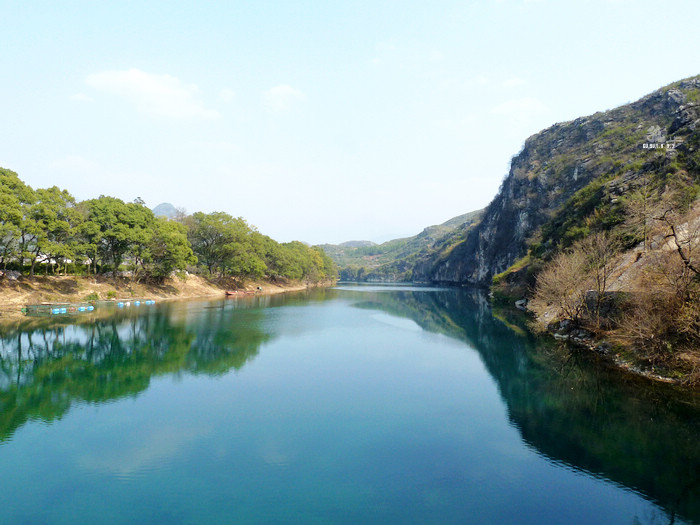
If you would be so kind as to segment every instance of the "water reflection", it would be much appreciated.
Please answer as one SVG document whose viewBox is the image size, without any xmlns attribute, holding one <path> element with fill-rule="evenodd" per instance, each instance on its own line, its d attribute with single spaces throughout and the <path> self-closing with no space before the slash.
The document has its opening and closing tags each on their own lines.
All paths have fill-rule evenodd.
<svg viewBox="0 0 700 525">
<path fill-rule="evenodd" d="M 380 321 L 410 330 L 422 329 L 463 341 L 475 348 L 498 386 L 511 422 L 528 445 L 553 461 L 633 489 L 661 506 L 671 522 L 676 516 L 700 523 L 700 402 L 697 396 L 680 393 L 665 385 L 650 384 L 608 370 L 586 354 L 578 354 L 538 341 L 504 318 L 495 318 L 484 295 L 474 291 L 401 288 L 392 290 L 366 288 L 362 291 L 345 290 L 321 290 L 310 293 L 236 301 L 163 305 L 148 310 L 115 312 L 102 318 L 94 316 L 79 319 L 77 324 L 55 324 L 55 320 L 38 320 L 0 332 L 0 440 L 9 440 L 18 428 L 30 420 L 52 421 L 63 416 L 74 403 L 100 403 L 144 392 L 154 377 L 167 374 L 196 374 L 219 375 L 240 369 L 257 356 L 262 345 L 289 329 L 306 330 L 292 314 L 292 307 L 307 308 L 328 301 L 346 301 L 359 308 L 374 310 Z M 157 459 L 141 451 L 127 460 L 109 461 L 110 457 L 89 458 L 95 468 L 109 470 L 119 463 L 127 473 Z M 269 439 L 263 444 L 269 464 L 283 464 L 287 455 Z M 275 319 L 278 306 L 286 308 L 283 319 Z M 165 443 L 162 434 L 155 433 L 152 442 Z M 158 453 L 166 454 L 168 447 L 159 445 Z"/>
<path fill-rule="evenodd" d="M 672 387 L 627 376 L 608 368 L 587 353 L 574 351 L 530 336 L 504 318 L 500 320 L 493 315 L 486 297 L 477 291 L 451 290 L 426 293 L 416 291 L 356 293 L 358 307 L 384 310 L 393 315 L 412 319 L 425 330 L 441 333 L 467 341 L 478 351 L 489 372 L 497 382 L 502 396 L 507 405 L 510 419 L 525 441 L 540 453 L 567 466 L 607 479 L 636 491 L 658 504 L 668 513 L 667 520 L 672 523 L 676 516 L 700 523 L 700 396 L 677 391 Z"/>
<path fill-rule="evenodd" d="M 272 336 L 260 328 L 262 315 L 257 303 L 191 303 L 196 312 L 188 311 L 187 305 L 161 305 L 157 308 L 138 311 L 118 311 L 104 318 L 94 317 L 81 318 L 77 324 L 63 325 L 45 320 L 31 320 L 13 329 L 4 329 L 0 334 L 0 442 L 9 439 L 19 427 L 32 418 L 49 422 L 59 418 L 76 402 L 99 403 L 137 394 L 147 389 L 152 378 L 159 375 L 184 373 L 217 375 L 240 368 L 257 355 L 260 345 Z"/>
</svg>

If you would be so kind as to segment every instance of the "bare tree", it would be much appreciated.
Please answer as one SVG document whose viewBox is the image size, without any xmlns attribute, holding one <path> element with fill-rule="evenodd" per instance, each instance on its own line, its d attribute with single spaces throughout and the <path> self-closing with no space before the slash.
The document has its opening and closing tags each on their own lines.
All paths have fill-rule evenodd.
<svg viewBox="0 0 700 525">
<path fill-rule="evenodd" d="M 579 323 L 591 313 L 594 317 L 596 328 L 600 327 L 601 307 L 605 300 L 614 266 L 614 259 L 620 245 L 615 238 L 606 232 L 596 232 L 574 244 L 571 248 L 561 253 L 545 267 L 538 277 L 534 296 L 535 300 L 550 306 L 555 305 L 563 318 Z M 594 301 L 587 300 L 592 292 Z M 592 311 L 588 310 L 592 302 Z"/>
<path fill-rule="evenodd" d="M 700 268 L 698 268 L 698 246 L 700 239 L 700 218 L 697 213 L 688 213 L 680 217 L 673 208 L 667 208 L 663 213 L 655 218 L 666 226 L 668 232 L 665 237 L 671 242 L 687 270 L 691 272 L 695 275 L 700 275 Z"/>
<path fill-rule="evenodd" d="M 618 337 L 624 342 L 631 343 L 638 352 L 640 357 L 651 362 L 656 362 L 664 360 L 672 354 L 673 346 L 669 337 L 669 330 L 673 324 L 678 305 L 673 296 L 661 292 L 657 290 L 638 292 L 630 296 L 625 307 L 617 332 Z"/>
<path fill-rule="evenodd" d="M 664 240 L 645 259 L 645 268 L 636 286 L 635 293 L 629 298 L 625 314 L 620 324 L 619 335 L 642 351 L 642 356 L 651 362 L 663 361 L 674 356 L 678 348 L 697 348 L 700 339 L 700 214 L 692 209 L 683 214 L 678 212 L 679 207 L 672 201 L 672 195 L 667 194 L 664 199 L 664 210 L 655 217 L 657 225 L 655 238 Z"/>
<path fill-rule="evenodd" d="M 620 243 L 617 238 L 608 232 L 595 232 L 583 240 L 579 245 L 579 249 L 583 251 L 586 257 L 588 263 L 587 270 L 591 275 L 595 296 L 593 301 L 594 309 L 593 313 L 596 324 L 600 328 L 601 308 L 606 300 L 610 284 L 610 278 L 614 269 L 614 259 L 620 248 Z"/>
<path fill-rule="evenodd" d="M 651 233 L 655 215 L 658 215 L 659 201 L 658 191 L 653 186 L 650 174 L 643 174 L 637 179 L 638 183 L 636 190 L 629 194 L 625 200 L 625 209 L 627 217 L 627 224 L 632 227 L 636 234 L 641 234 L 643 239 L 643 247 L 646 252 L 651 248 Z"/>
<path fill-rule="evenodd" d="M 588 262 L 584 252 L 576 245 L 570 249 L 557 255 L 538 276 L 534 296 L 535 300 L 549 306 L 555 305 L 563 318 L 579 323 L 583 317 L 586 309 L 586 293 L 593 283 L 588 268 Z"/>
</svg>

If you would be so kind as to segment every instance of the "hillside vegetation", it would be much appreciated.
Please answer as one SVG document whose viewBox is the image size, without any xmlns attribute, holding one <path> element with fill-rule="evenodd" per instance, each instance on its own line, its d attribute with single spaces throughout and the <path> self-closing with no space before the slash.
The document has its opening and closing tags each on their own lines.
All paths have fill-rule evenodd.
<svg viewBox="0 0 700 525">
<path fill-rule="evenodd" d="M 529 308 L 536 313 L 539 322 L 561 338 L 571 339 L 613 355 L 620 362 L 648 373 L 673 377 L 688 383 L 700 383 L 700 159 L 700 78 L 695 77 L 671 84 L 631 104 L 551 128 L 528 139 L 522 152 L 514 158 L 511 171 L 479 226 L 478 239 L 468 239 L 461 251 L 461 280 L 484 284 L 492 278 L 497 298 L 530 298 Z"/>
<path fill-rule="evenodd" d="M 700 143 L 700 76 L 669 84 L 633 103 L 553 126 L 527 139 L 521 151 L 512 158 L 510 169 L 492 203 L 464 220 L 429 228 L 417 236 L 377 245 L 323 246 L 341 268 L 341 277 L 353 280 L 397 280 L 491 287 L 497 301 L 527 303 L 542 327 L 554 332 L 557 338 L 572 340 L 612 355 L 619 363 L 654 376 L 674 379 L 700 385 Z"/>
<path fill-rule="evenodd" d="M 595 229 L 609 229 L 624 220 L 621 198 L 644 173 L 660 178 L 683 172 L 693 177 L 696 171 L 695 146 L 697 139 L 695 121 L 697 117 L 698 79 L 692 78 L 667 86 L 631 104 L 564 123 L 556 124 L 526 140 L 522 150 L 512 159 L 510 169 L 496 196 L 486 209 L 482 220 L 450 254 L 422 272 L 421 279 L 449 283 L 488 286 L 493 276 L 504 271 L 527 253 L 531 246 L 538 243 L 537 252 L 542 254 L 573 242 Z M 590 218 L 590 226 L 583 222 Z"/>
<path fill-rule="evenodd" d="M 376 244 L 369 241 L 351 241 L 336 245 L 325 244 L 321 246 L 340 268 L 340 276 L 341 280 L 360 281 L 414 281 L 414 268 L 428 263 L 435 255 L 448 253 L 457 244 L 462 242 L 467 232 L 479 222 L 484 210 L 477 210 L 453 218 L 439 225 L 429 226 L 416 236 L 392 240 L 381 244 Z"/>
</svg>

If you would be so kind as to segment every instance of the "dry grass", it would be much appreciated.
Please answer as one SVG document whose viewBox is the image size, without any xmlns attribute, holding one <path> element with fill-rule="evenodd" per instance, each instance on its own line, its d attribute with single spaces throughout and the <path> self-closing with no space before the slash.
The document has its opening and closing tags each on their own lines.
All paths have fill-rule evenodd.
<svg viewBox="0 0 700 525">
<path fill-rule="evenodd" d="M 40 276 L 15 280 L 0 279 L 0 322 L 17 320 L 23 317 L 22 308 L 28 304 L 34 304 L 58 302 L 79 302 L 94 294 L 101 300 L 114 299 L 153 299 L 162 300 L 202 298 L 223 296 L 226 290 L 236 286 L 250 290 L 262 289 L 259 293 L 272 294 L 305 289 L 305 284 L 297 282 L 275 284 L 264 282 L 247 282 L 244 286 L 239 283 L 224 281 L 217 283 L 211 282 L 197 275 L 189 275 L 183 279 L 178 278 L 170 279 L 159 285 L 135 283 L 126 278 L 114 278 L 110 277 Z"/>
<path fill-rule="evenodd" d="M 676 223 L 658 221 L 650 231 L 650 241 L 647 247 L 641 244 L 632 250 L 615 255 L 610 261 L 610 271 L 607 290 L 618 293 L 614 307 L 601 324 L 594 311 L 573 309 L 566 301 L 581 306 L 586 286 L 595 292 L 595 288 L 574 269 L 568 273 L 561 270 L 556 258 L 540 275 L 537 292 L 529 306 L 534 312 L 541 327 L 558 326 L 558 320 L 572 319 L 591 332 L 624 350 L 625 358 L 644 369 L 657 370 L 661 374 L 693 387 L 700 387 L 700 257 L 700 203 L 686 214 L 675 218 Z M 574 260 L 582 254 L 575 251 L 559 256 Z M 546 277 L 553 277 L 552 283 L 547 283 Z"/>
</svg>

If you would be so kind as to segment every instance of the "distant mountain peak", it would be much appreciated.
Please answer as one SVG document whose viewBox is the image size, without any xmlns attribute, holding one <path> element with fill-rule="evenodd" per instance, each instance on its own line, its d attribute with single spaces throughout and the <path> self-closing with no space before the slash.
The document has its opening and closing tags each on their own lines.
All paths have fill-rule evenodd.
<svg viewBox="0 0 700 525">
<path fill-rule="evenodd" d="M 373 242 L 365 240 L 357 240 L 353 241 L 347 241 L 337 245 L 346 248 L 356 248 L 374 246 L 377 244 Z"/>
<path fill-rule="evenodd" d="M 173 219 L 177 213 L 177 209 L 170 203 L 163 203 L 156 205 L 152 210 L 155 216 L 161 217 L 165 217 L 169 219 Z"/>
</svg>

